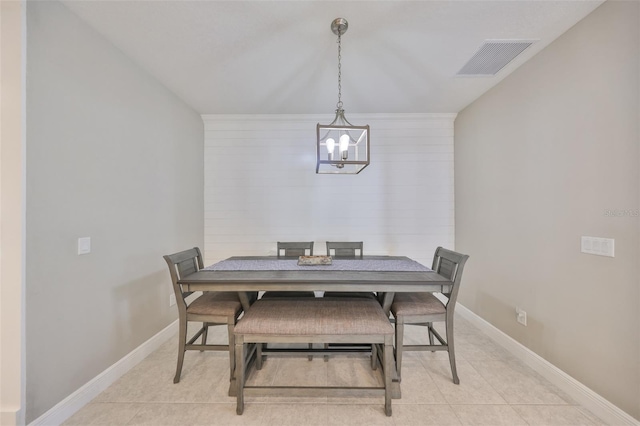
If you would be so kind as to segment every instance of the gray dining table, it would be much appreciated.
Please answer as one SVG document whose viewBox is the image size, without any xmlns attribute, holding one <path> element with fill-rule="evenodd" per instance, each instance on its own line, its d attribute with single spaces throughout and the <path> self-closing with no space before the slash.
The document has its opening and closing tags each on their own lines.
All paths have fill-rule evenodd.
<svg viewBox="0 0 640 426">
<path fill-rule="evenodd" d="M 299 266 L 297 259 L 284 259 L 273 256 L 235 256 L 218 262 L 179 280 L 185 291 L 237 291 L 244 309 L 250 309 L 250 299 L 247 293 L 261 291 L 332 291 L 355 292 L 378 292 L 384 310 L 388 315 L 395 292 L 446 292 L 450 290 L 451 282 L 420 263 L 405 256 L 365 256 L 361 259 L 345 259 L 333 258 L 330 265 Z M 394 371 L 394 380 L 392 388 L 393 398 L 400 398 L 400 384 Z M 235 394 L 235 384 L 232 378 L 229 391 L 230 395 Z"/>
<path fill-rule="evenodd" d="M 180 279 L 179 283 L 188 291 L 238 291 L 245 309 L 249 309 L 249 300 L 245 292 L 266 291 L 319 291 L 376 292 L 384 294 L 383 305 L 385 312 L 389 311 L 395 292 L 445 292 L 449 290 L 451 281 L 434 272 L 429 268 L 405 256 L 365 256 L 361 259 L 345 259 L 333 258 L 330 265 L 299 266 L 297 259 L 284 259 L 273 256 L 236 256 L 221 261 Z"/>
</svg>

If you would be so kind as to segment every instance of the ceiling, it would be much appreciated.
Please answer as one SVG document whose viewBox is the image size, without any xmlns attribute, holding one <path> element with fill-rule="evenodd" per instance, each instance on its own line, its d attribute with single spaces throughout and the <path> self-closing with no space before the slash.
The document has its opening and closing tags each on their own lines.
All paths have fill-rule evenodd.
<svg viewBox="0 0 640 426">
<path fill-rule="evenodd" d="M 342 39 L 342 99 L 347 116 L 351 113 L 447 113 L 460 111 L 600 5 L 603 1 L 521 1 L 324 1 L 220 1 L 62 0 L 65 5 L 201 114 L 262 114 L 333 113 L 337 100 L 337 38 L 330 30 L 330 23 L 339 16 L 348 19 L 349 29 Z M 493 77 L 455 77 L 457 73 L 487 39 L 524 39 L 537 41 Z"/>
</svg>

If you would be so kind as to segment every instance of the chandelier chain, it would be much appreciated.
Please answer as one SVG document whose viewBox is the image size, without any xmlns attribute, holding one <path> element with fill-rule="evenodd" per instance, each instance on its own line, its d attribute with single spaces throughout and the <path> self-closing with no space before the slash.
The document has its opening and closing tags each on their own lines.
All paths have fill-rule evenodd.
<svg viewBox="0 0 640 426">
<path fill-rule="evenodd" d="M 336 105 L 337 109 L 341 111 L 343 104 L 341 100 L 341 31 L 338 31 L 338 37 L 337 41 L 338 45 L 338 101 Z"/>
</svg>

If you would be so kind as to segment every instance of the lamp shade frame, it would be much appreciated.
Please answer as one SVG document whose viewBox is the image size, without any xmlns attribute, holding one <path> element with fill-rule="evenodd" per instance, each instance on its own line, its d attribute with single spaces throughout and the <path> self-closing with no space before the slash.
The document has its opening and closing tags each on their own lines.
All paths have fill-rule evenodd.
<svg viewBox="0 0 640 426">
<path fill-rule="evenodd" d="M 369 125 L 362 126 L 346 125 L 323 125 L 318 123 L 316 127 L 317 133 L 317 138 L 316 147 L 317 155 L 316 174 L 358 174 L 370 164 L 370 129 Z M 361 136 L 356 140 L 351 137 L 352 143 L 349 144 L 351 158 L 343 160 L 338 152 L 330 159 L 326 148 L 326 141 L 333 132 L 340 134 L 341 131 L 350 133 L 357 132 Z M 321 137 L 322 132 L 325 136 Z"/>
</svg>

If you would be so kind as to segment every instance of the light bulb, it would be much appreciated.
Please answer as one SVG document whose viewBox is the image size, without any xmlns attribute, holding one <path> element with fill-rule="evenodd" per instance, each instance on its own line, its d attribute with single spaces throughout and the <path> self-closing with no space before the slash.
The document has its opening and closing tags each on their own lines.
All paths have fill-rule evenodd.
<svg viewBox="0 0 640 426">
<path fill-rule="evenodd" d="M 350 138 L 348 134 L 344 134 L 340 137 L 339 142 L 339 147 L 341 155 L 342 161 L 347 160 L 348 156 L 348 149 Z"/>
<path fill-rule="evenodd" d="M 330 138 L 326 140 L 326 144 L 327 150 L 329 154 L 333 154 L 335 146 L 335 140 L 332 138 Z"/>
<path fill-rule="evenodd" d="M 344 134 L 340 137 L 339 142 L 339 148 L 341 152 L 347 151 L 348 149 L 350 138 L 348 134 Z"/>
</svg>

